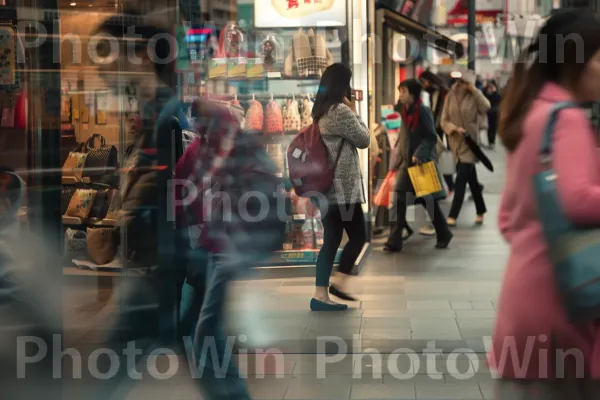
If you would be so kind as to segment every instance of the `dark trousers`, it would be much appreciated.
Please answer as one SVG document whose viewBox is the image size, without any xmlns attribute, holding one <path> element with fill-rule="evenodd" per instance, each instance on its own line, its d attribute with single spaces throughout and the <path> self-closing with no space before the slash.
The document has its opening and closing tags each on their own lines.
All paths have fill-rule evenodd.
<svg viewBox="0 0 600 400">
<path fill-rule="evenodd" d="M 450 232 L 447 223 L 446 219 L 439 205 L 438 201 L 432 198 L 415 198 L 407 169 L 399 172 L 400 174 L 397 187 L 396 200 L 390 212 L 393 224 L 386 245 L 400 249 L 403 244 L 403 229 L 407 227 L 410 232 L 406 219 L 406 214 L 408 205 L 413 204 L 419 204 L 425 208 L 431 220 L 436 232 L 437 239 L 440 240 L 447 238 Z"/>
<path fill-rule="evenodd" d="M 498 121 L 497 115 L 493 114 L 489 114 L 488 117 L 488 129 L 487 133 L 488 137 L 488 144 L 490 145 L 494 145 L 496 140 L 497 129 Z"/>
<path fill-rule="evenodd" d="M 324 242 L 317 259 L 316 270 L 316 287 L 328 287 L 335 258 L 345 230 L 348 236 L 349 240 L 342 252 L 338 272 L 349 275 L 351 274 L 357 259 L 361 252 L 366 241 L 366 229 L 364 215 L 361 204 L 352 204 L 340 205 L 334 204 L 329 206 L 322 220 L 324 228 Z"/>
<path fill-rule="evenodd" d="M 194 265 L 199 269 L 199 273 L 189 274 L 183 286 L 181 299 L 180 320 L 180 329 L 183 337 L 187 355 L 193 357 L 197 370 L 198 376 L 192 375 L 207 400 L 247 400 L 251 399 L 246 383 L 237 367 L 231 351 L 228 347 L 228 339 L 224 330 L 224 319 L 227 289 L 234 276 L 234 271 L 220 268 L 209 255 L 205 269 L 203 265 Z M 196 250 L 198 260 L 202 260 L 204 256 L 202 250 Z M 206 351 L 211 345 L 216 351 Z"/>
<path fill-rule="evenodd" d="M 442 176 L 445 181 L 449 191 L 452 192 L 456 191 L 455 190 L 455 185 L 454 178 L 452 174 L 446 174 Z"/>
<path fill-rule="evenodd" d="M 391 230 L 386 245 L 396 248 L 402 248 L 403 244 L 403 229 L 407 228 L 410 232 L 406 219 L 406 215 L 408 203 L 402 196 L 398 196 L 398 199 L 395 205 L 392 209 L 392 217 L 395 217 L 397 222 L 393 222 Z M 423 206 L 431 219 L 436 232 L 436 236 L 438 240 L 446 238 L 449 232 L 446 219 L 439 205 L 438 201 L 432 199 L 428 202 L 421 199 L 418 199 L 415 203 Z"/>
<path fill-rule="evenodd" d="M 451 208 L 449 214 L 449 218 L 457 219 L 461 210 L 465 196 L 467 183 L 468 184 L 475 204 L 477 215 L 484 215 L 487 211 L 482 192 L 482 187 L 478 181 L 475 164 L 459 163 L 457 165 L 457 175 L 455 185 L 455 190 Z"/>
</svg>

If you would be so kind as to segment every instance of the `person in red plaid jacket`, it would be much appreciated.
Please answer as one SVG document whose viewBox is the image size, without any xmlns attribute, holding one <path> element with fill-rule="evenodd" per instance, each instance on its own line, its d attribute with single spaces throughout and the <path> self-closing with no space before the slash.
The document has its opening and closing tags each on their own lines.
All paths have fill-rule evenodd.
<svg viewBox="0 0 600 400">
<path fill-rule="evenodd" d="M 192 105 L 193 129 L 200 136 L 188 145 L 176 166 L 175 211 L 177 226 L 181 229 L 189 228 L 193 250 L 187 278 L 184 284 L 181 299 L 182 331 L 193 338 L 192 347 L 197 368 L 202 374 L 202 386 L 209 399 L 249 399 L 245 385 L 227 348 L 228 344 L 222 328 L 227 287 L 234 278 L 256 265 L 275 250 L 281 249 L 285 226 L 284 218 L 280 216 L 278 207 L 284 195 L 282 183 L 275 177 L 277 169 L 262 147 L 240 129 L 239 121 L 229 108 L 202 98 Z M 215 353 L 202 354 L 207 340 L 215 340 L 217 361 L 212 359 Z M 253 193 L 258 201 L 241 201 L 248 193 Z M 211 368 L 216 365 L 226 367 L 224 375 Z M 243 217 L 260 215 L 265 205 L 267 212 L 260 219 Z M 211 282 L 207 288 L 205 282 Z"/>
</svg>

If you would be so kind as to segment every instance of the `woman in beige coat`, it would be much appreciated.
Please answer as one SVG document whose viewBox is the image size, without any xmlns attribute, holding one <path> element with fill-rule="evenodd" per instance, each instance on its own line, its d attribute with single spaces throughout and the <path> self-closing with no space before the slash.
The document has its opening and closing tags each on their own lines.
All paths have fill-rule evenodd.
<svg viewBox="0 0 600 400">
<path fill-rule="evenodd" d="M 467 184 L 468 184 L 475 203 L 477 216 L 475 221 L 475 225 L 481 225 L 487 210 L 483 196 L 481 186 L 478 181 L 475 165 L 478 160 L 467 144 L 465 139 L 466 135 L 470 136 L 475 142 L 479 144 L 480 114 L 486 114 L 490 107 L 490 103 L 481 91 L 475 87 L 475 76 L 468 70 L 455 83 L 446 98 L 441 118 L 441 127 L 448 136 L 449 146 L 457 161 L 455 190 L 451 208 L 448 217 L 448 226 L 456 226 L 456 222 L 463 204 Z"/>
</svg>

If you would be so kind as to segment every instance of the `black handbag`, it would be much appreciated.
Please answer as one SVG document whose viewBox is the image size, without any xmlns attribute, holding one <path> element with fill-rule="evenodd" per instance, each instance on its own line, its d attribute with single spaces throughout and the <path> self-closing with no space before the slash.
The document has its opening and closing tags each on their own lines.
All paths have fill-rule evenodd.
<svg viewBox="0 0 600 400">
<path fill-rule="evenodd" d="M 96 218 L 101 220 L 106 218 L 114 193 L 114 189 L 106 189 L 102 190 L 98 190 L 95 197 L 89 214 L 89 218 Z"/>
<path fill-rule="evenodd" d="M 118 155 L 116 147 L 112 145 L 107 145 L 104 137 L 99 134 L 94 134 L 86 141 L 87 155 L 83 173 L 83 177 L 87 177 L 94 181 L 103 180 L 114 174 L 117 168 L 118 160 Z M 99 145 L 94 144 L 97 138 L 99 142 Z"/>
</svg>

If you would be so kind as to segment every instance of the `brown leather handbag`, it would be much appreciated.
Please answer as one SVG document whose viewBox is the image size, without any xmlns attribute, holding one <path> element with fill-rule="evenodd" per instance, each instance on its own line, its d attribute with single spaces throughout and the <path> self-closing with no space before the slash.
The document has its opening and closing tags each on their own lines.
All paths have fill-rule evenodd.
<svg viewBox="0 0 600 400">
<path fill-rule="evenodd" d="M 115 259 L 117 246 L 115 242 L 114 229 L 105 227 L 87 227 L 87 247 L 89 258 L 95 263 L 99 265 L 108 264 Z"/>
</svg>

